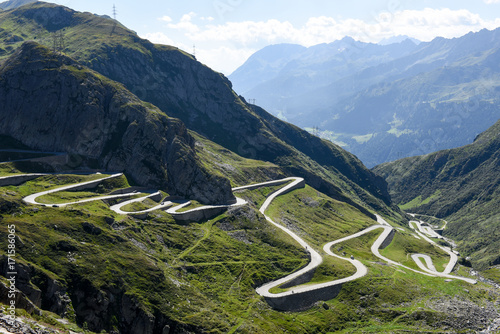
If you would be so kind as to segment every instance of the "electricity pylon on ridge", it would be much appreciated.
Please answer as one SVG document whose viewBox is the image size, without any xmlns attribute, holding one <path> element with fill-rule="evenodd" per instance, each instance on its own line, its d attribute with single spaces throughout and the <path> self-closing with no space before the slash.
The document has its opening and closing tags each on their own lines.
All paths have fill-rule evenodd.
<svg viewBox="0 0 500 334">
<path fill-rule="evenodd" d="M 52 32 L 53 47 L 53 51 L 56 52 L 62 52 L 65 48 L 64 40 L 64 36 L 62 30 L 60 30 L 53 33 Z"/>
<path fill-rule="evenodd" d="M 113 4 L 113 20 L 114 20 L 112 29 L 110 35 L 113 35 L 115 31 L 117 24 L 116 18 L 117 16 L 117 12 L 115 4 Z"/>
</svg>

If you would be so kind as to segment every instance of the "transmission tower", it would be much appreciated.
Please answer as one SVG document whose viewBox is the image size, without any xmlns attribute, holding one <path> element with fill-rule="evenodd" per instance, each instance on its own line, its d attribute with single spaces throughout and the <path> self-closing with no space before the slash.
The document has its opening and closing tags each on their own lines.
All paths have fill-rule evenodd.
<svg viewBox="0 0 500 334">
<path fill-rule="evenodd" d="M 113 4 L 113 18 L 114 20 L 111 32 L 110 31 L 110 36 L 114 34 L 117 24 L 116 18 L 117 16 L 117 12 L 115 4 Z"/>
<path fill-rule="evenodd" d="M 60 31 L 57 31 L 52 34 L 53 44 L 53 51 L 56 52 L 61 52 L 65 49 L 64 40 L 64 36 L 62 30 L 58 30 Z"/>
</svg>

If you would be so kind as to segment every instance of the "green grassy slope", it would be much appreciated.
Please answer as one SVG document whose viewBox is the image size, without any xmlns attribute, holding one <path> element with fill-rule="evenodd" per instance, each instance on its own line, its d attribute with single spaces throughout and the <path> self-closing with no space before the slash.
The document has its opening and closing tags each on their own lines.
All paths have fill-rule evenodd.
<svg viewBox="0 0 500 334">
<path fill-rule="evenodd" d="M 474 286 L 458 281 L 450 282 L 417 274 L 380 263 L 369 252 L 369 246 L 378 233 L 352 241 L 353 252 L 369 269 L 368 275 L 359 280 L 345 284 L 337 299 L 319 303 L 305 312 L 279 312 L 271 309 L 264 300 L 255 293 L 255 287 L 266 281 L 280 277 L 304 265 L 308 261 L 305 253 L 285 234 L 265 221 L 254 205 L 229 211 L 213 219 L 199 223 L 179 225 L 168 215 L 160 211 L 153 212 L 143 221 L 109 211 L 109 204 L 101 201 L 71 206 L 65 209 L 37 207 L 21 203 L 21 197 L 31 192 L 81 180 L 86 177 L 68 176 L 48 176 L 30 181 L 18 187 L 0 187 L 2 206 L 0 231 L 4 236 L 8 225 L 16 225 L 18 262 L 32 268 L 31 285 L 46 292 L 48 281 L 58 280 L 57 287 L 70 298 L 65 310 L 60 316 L 96 332 L 118 329 L 123 333 L 138 333 L 138 319 L 156 318 L 153 333 L 161 333 L 162 326 L 169 324 L 171 333 L 199 332 L 220 333 L 285 333 L 390 332 L 424 330 L 428 332 L 440 332 L 447 327 L 454 332 L 480 325 L 479 320 L 467 324 L 463 315 L 443 312 L 442 305 L 457 298 L 476 314 L 489 310 L 499 294 L 483 283 Z M 309 187 L 278 197 L 268 212 L 298 232 L 317 248 L 327 241 L 355 232 L 375 222 L 350 205 L 334 200 Z M 337 260 L 327 261 L 316 272 L 312 282 L 322 282 L 350 275 L 353 269 Z M 386 255 L 398 260 L 402 249 L 417 249 L 430 255 L 439 255 L 412 237 L 405 237 L 403 232 L 387 249 Z M 251 198 L 259 205 L 271 189 L 256 190 L 241 193 L 243 198 Z M 127 186 L 127 179 L 123 178 L 96 191 L 109 191 Z M 133 306 L 133 316 L 123 314 L 120 302 Z M 7 248 L 6 239 L 0 239 L 0 255 Z M 41 305 L 50 306 L 52 301 L 47 298 Z M 243 161 L 244 166 L 258 161 Z M 259 170 L 253 177 L 259 178 Z M 461 275 L 467 273 L 459 269 Z"/>
<path fill-rule="evenodd" d="M 472 144 L 463 147 L 405 159 L 377 166 L 374 170 L 385 177 L 390 186 L 390 191 L 394 201 L 407 211 L 427 214 L 438 217 L 447 219 L 450 223 L 444 233 L 459 241 L 460 250 L 466 255 L 470 255 L 474 263 L 481 268 L 494 265 L 500 264 L 500 258 L 498 252 L 500 245 L 499 227 L 500 223 L 500 163 L 500 120 L 484 133 L 480 134 Z"/>
</svg>

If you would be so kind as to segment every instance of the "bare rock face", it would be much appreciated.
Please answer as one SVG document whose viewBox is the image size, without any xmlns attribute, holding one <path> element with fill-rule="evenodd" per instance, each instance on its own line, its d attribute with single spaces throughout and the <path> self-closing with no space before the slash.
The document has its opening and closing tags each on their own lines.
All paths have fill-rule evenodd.
<svg viewBox="0 0 500 334">
<path fill-rule="evenodd" d="M 82 66 L 71 58 L 53 53 L 48 49 L 33 42 L 27 42 L 0 66 L 0 134 L 10 136 L 35 149 L 64 152 L 81 155 L 97 161 L 101 169 L 112 171 L 123 171 L 140 185 L 163 189 L 173 194 L 195 199 L 203 203 L 226 203 L 234 200 L 228 180 L 212 174 L 204 168 L 194 151 L 194 140 L 180 120 L 169 117 L 153 105 L 141 101 L 122 86 Z"/>
<path fill-rule="evenodd" d="M 25 308 L 30 314 L 39 308 L 44 309 L 62 316 L 66 316 L 71 306 L 71 301 L 68 296 L 65 286 L 58 281 L 50 277 L 43 272 L 30 265 L 25 265 L 17 262 L 16 267 L 17 273 L 15 283 L 16 288 L 21 292 L 16 297 L 20 298 L 20 302 L 17 304 L 19 308 Z M 9 277 L 7 266 L 8 263 L 6 255 L 0 258 L 0 276 Z M 0 298 L 3 302 L 8 301 L 5 295 L 0 292 Z"/>
</svg>

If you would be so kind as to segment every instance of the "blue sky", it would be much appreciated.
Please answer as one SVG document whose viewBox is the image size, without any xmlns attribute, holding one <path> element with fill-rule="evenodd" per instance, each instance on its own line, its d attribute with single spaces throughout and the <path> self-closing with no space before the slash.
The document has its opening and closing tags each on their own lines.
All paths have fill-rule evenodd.
<svg viewBox="0 0 500 334">
<path fill-rule="evenodd" d="M 470 31 L 477 31 L 483 28 L 493 29 L 500 26 L 500 0 L 315 0 L 186 0 L 182 1 L 164 0 L 138 1 L 134 0 L 55 0 L 51 1 L 81 11 L 111 15 L 115 4 L 119 21 L 145 38 L 153 42 L 173 45 L 191 53 L 195 45 L 197 59 L 216 70 L 228 75 L 244 62 L 251 54 L 269 44 L 284 43 L 294 43 L 306 46 L 332 42 L 345 36 L 350 36 L 357 40 L 376 43 L 385 38 L 400 35 L 406 35 L 426 42 L 438 36 L 450 38 L 462 36 Z"/>
</svg>

